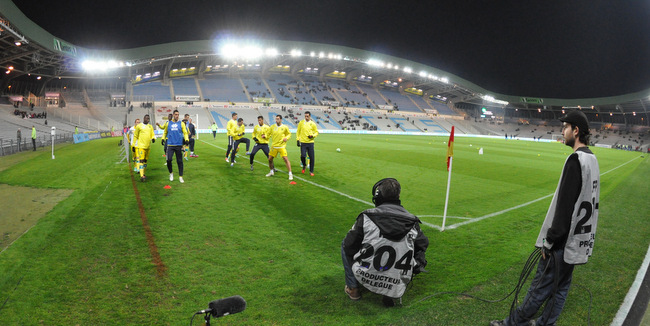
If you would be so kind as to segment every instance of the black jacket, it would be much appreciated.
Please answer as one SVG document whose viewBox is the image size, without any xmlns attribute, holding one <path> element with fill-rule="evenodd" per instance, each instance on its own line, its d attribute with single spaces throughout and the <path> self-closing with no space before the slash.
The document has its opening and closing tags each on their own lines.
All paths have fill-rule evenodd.
<svg viewBox="0 0 650 326">
<path fill-rule="evenodd" d="M 417 217 L 409 212 L 397 202 L 386 202 L 374 208 L 363 211 L 357 218 L 355 224 L 346 236 L 343 242 L 343 248 L 347 256 L 349 261 L 353 261 L 353 257 L 361 248 L 364 236 L 363 223 L 363 216 L 366 215 L 375 223 L 380 230 L 381 235 L 387 239 L 396 241 L 401 239 L 413 228 L 417 229 L 418 234 L 414 241 L 414 255 L 417 265 L 413 272 L 416 274 L 423 271 L 427 264 L 425 252 L 429 244 L 429 240 L 422 232 L 419 225 L 421 222 Z"/>
</svg>

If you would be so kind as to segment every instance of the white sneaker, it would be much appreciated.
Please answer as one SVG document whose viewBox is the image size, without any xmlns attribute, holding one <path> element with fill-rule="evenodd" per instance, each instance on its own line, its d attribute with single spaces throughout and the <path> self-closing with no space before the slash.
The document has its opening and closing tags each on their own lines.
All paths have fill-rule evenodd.
<svg viewBox="0 0 650 326">
<path fill-rule="evenodd" d="M 183 177 L 179 177 L 179 179 L 180 183 L 184 183 L 184 181 Z"/>
<path fill-rule="evenodd" d="M 266 177 L 269 177 L 274 175 L 274 172 L 271 170 L 267 175 L 266 173 Z"/>
<path fill-rule="evenodd" d="M 229 162 L 229 158 L 227 156 L 225 159 L 226 162 Z"/>
<path fill-rule="evenodd" d="M 290 181 L 293 180 L 293 176 L 292 172 L 289 172 L 289 179 Z"/>
<path fill-rule="evenodd" d="M 169 181 L 173 181 L 173 173 L 170 173 L 169 180 Z"/>
<path fill-rule="evenodd" d="M 233 167 L 234 165 L 234 163 L 231 163 L 230 166 Z"/>
</svg>

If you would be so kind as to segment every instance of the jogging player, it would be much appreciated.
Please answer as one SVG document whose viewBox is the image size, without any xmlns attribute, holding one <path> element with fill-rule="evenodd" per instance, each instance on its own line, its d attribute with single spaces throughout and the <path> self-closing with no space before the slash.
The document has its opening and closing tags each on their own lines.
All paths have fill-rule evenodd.
<svg viewBox="0 0 650 326">
<path fill-rule="evenodd" d="M 228 121 L 227 125 L 226 126 L 228 141 L 228 145 L 225 160 L 227 162 L 229 162 L 229 158 L 230 152 L 234 143 L 234 139 L 233 138 L 235 134 L 236 134 L 234 129 L 236 128 L 238 116 L 237 113 L 233 112 L 232 115 L 232 119 Z"/>
<path fill-rule="evenodd" d="M 512 325 L 554 325 L 563 309 L 572 279 L 574 265 L 585 264 L 592 253 L 598 219 L 600 181 L 599 164 L 594 154 L 587 146 L 589 139 L 589 124 L 585 113 L 575 110 L 558 119 L 563 122 L 562 133 L 566 145 L 572 148 L 574 152 L 567 158 L 557 187 L 539 234 L 535 246 L 541 249 L 541 256 L 536 273 L 528 292 L 521 305 L 504 320 L 491 321 L 491 326 Z M 536 320 L 531 319 L 546 301 L 545 309 Z"/>
<path fill-rule="evenodd" d="M 304 114 L 304 119 L 299 122 L 297 129 L 297 141 L 298 145 L 301 149 L 301 156 L 300 156 L 303 175 L 307 166 L 306 159 L 306 155 L 309 155 L 309 166 L 310 176 L 314 176 L 314 167 L 315 163 L 314 156 L 314 140 L 318 135 L 317 125 L 311 118 L 311 113 L 307 110 Z"/>
<path fill-rule="evenodd" d="M 167 127 L 164 131 L 163 137 L 167 139 L 167 167 L 170 174 L 169 180 L 173 181 L 172 157 L 175 155 L 179 173 L 179 179 L 180 183 L 184 183 L 183 174 L 183 160 L 182 156 L 183 150 L 183 145 L 187 145 L 189 142 L 189 135 L 186 127 L 183 121 L 179 121 L 179 114 L 178 110 L 173 110 L 173 119 L 169 122 Z"/>
<path fill-rule="evenodd" d="M 268 160 L 269 154 L 269 146 L 268 148 L 269 137 L 268 136 L 270 127 L 264 123 L 263 116 L 258 116 L 258 125 L 254 126 L 253 136 L 253 140 L 256 142 L 250 155 L 250 168 L 252 172 L 254 170 L 254 158 L 257 151 L 262 150 Z"/>
<path fill-rule="evenodd" d="M 150 148 L 151 143 L 155 143 L 155 135 L 153 127 L 150 123 L 150 118 L 148 114 L 144 116 L 142 123 L 135 126 L 133 139 L 135 143 L 132 143 L 133 149 L 137 156 L 137 160 L 136 164 L 141 177 L 141 182 L 146 181 L 146 171 Z"/>
<path fill-rule="evenodd" d="M 211 128 L 213 135 L 213 139 L 216 139 L 216 134 L 218 126 L 217 125 L 215 121 L 211 126 Z"/>
<path fill-rule="evenodd" d="M 234 130 L 236 134 L 233 136 L 234 142 L 231 154 L 230 162 L 232 167 L 236 163 L 235 158 L 240 143 L 246 143 L 246 155 L 250 155 L 249 148 L 250 150 L 250 140 L 244 136 L 245 132 L 245 126 L 243 122 L 243 118 L 239 118 L 237 122 L 237 126 Z"/>
<path fill-rule="evenodd" d="M 287 141 L 291 138 L 291 134 L 288 127 L 282 124 L 282 115 L 275 115 L 275 124 L 271 126 L 269 131 L 269 135 L 272 141 L 271 150 L 269 154 L 269 164 L 270 172 L 265 176 L 269 177 L 274 175 L 274 163 L 273 161 L 276 156 L 280 155 L 284 161 L 286 165 L 288 172 L 289 176 L 289 180 L 293 180 L 290 161 L 287 156 L 286 145 Z"/>
</svg>

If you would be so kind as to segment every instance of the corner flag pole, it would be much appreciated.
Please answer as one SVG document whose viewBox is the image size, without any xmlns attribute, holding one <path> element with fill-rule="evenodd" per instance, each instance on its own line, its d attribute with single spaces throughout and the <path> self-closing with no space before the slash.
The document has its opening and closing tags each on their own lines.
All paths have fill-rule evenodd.
<svg viewBox="0 0 650 326">
<path fill-rule="evenodd" d="M 449 196 L 451 175 L 453 159 L 453 153 L 454 131 L 454 125 L 452 127 L 448 144 L 447 162 L 448 174 L 448 179 L 447 186 L 445 203 L 443 217 L 443 221 L 442 225 L 441 232 L 445 230 L 447 212 Z"/>
</svg>

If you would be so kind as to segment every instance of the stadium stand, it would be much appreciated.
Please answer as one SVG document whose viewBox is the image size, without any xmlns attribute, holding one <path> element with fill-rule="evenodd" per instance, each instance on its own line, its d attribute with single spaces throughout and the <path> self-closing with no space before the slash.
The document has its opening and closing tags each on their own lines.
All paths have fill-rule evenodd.
<svg viewBox="0 0 650 326">
<path fill-rule="evenodd" d="M 133 85 L 133 94 L 134 98 L 140 96 L 153 96 L 154 101 L 171 101 L 171 95 L 169 86 L 162 85 L 162 83 L 158 81 L 154 81 L 145 83 Z"/>
<path fill-rule="evenodd" d="M 195 78 L 175 78 L 170 80 L 171 84 L 173 85 L 174 95 L 200 95 L 198 90 L 196 86 L 196 82 Z"/>
<path fill-rule="evenodd" d="M 266 80 L 267 83 L 271 92 L 276 99 L 277 103 L 284 104 L 291 104 L 292 100 L 295 96 L 293 91 L 290 90 L 290 85 L 294 85 L 296 81 L 290 76 L 279 74 L 271 74 Z"/>
<path fill-rule="evenodd" d="M 234 79 L 224 75 L 209 75 L 203 80 L 198 81 L 205 99 L 214 102 L 248 103 L 250 100 L 247 96 L 242 85 L 242 83 L 238 78 Z"/>
<path fill-rule="evenodd" d="M 404 111 L 417 112 L 423 112 L 405 95 L 401 95 L 398 91 L 394 90 L 383 89 L 381 92 L 384 96 L 384 97 L 388 99 L 389 105 L 393 105 L 396 110 Z"/>
</svg>

